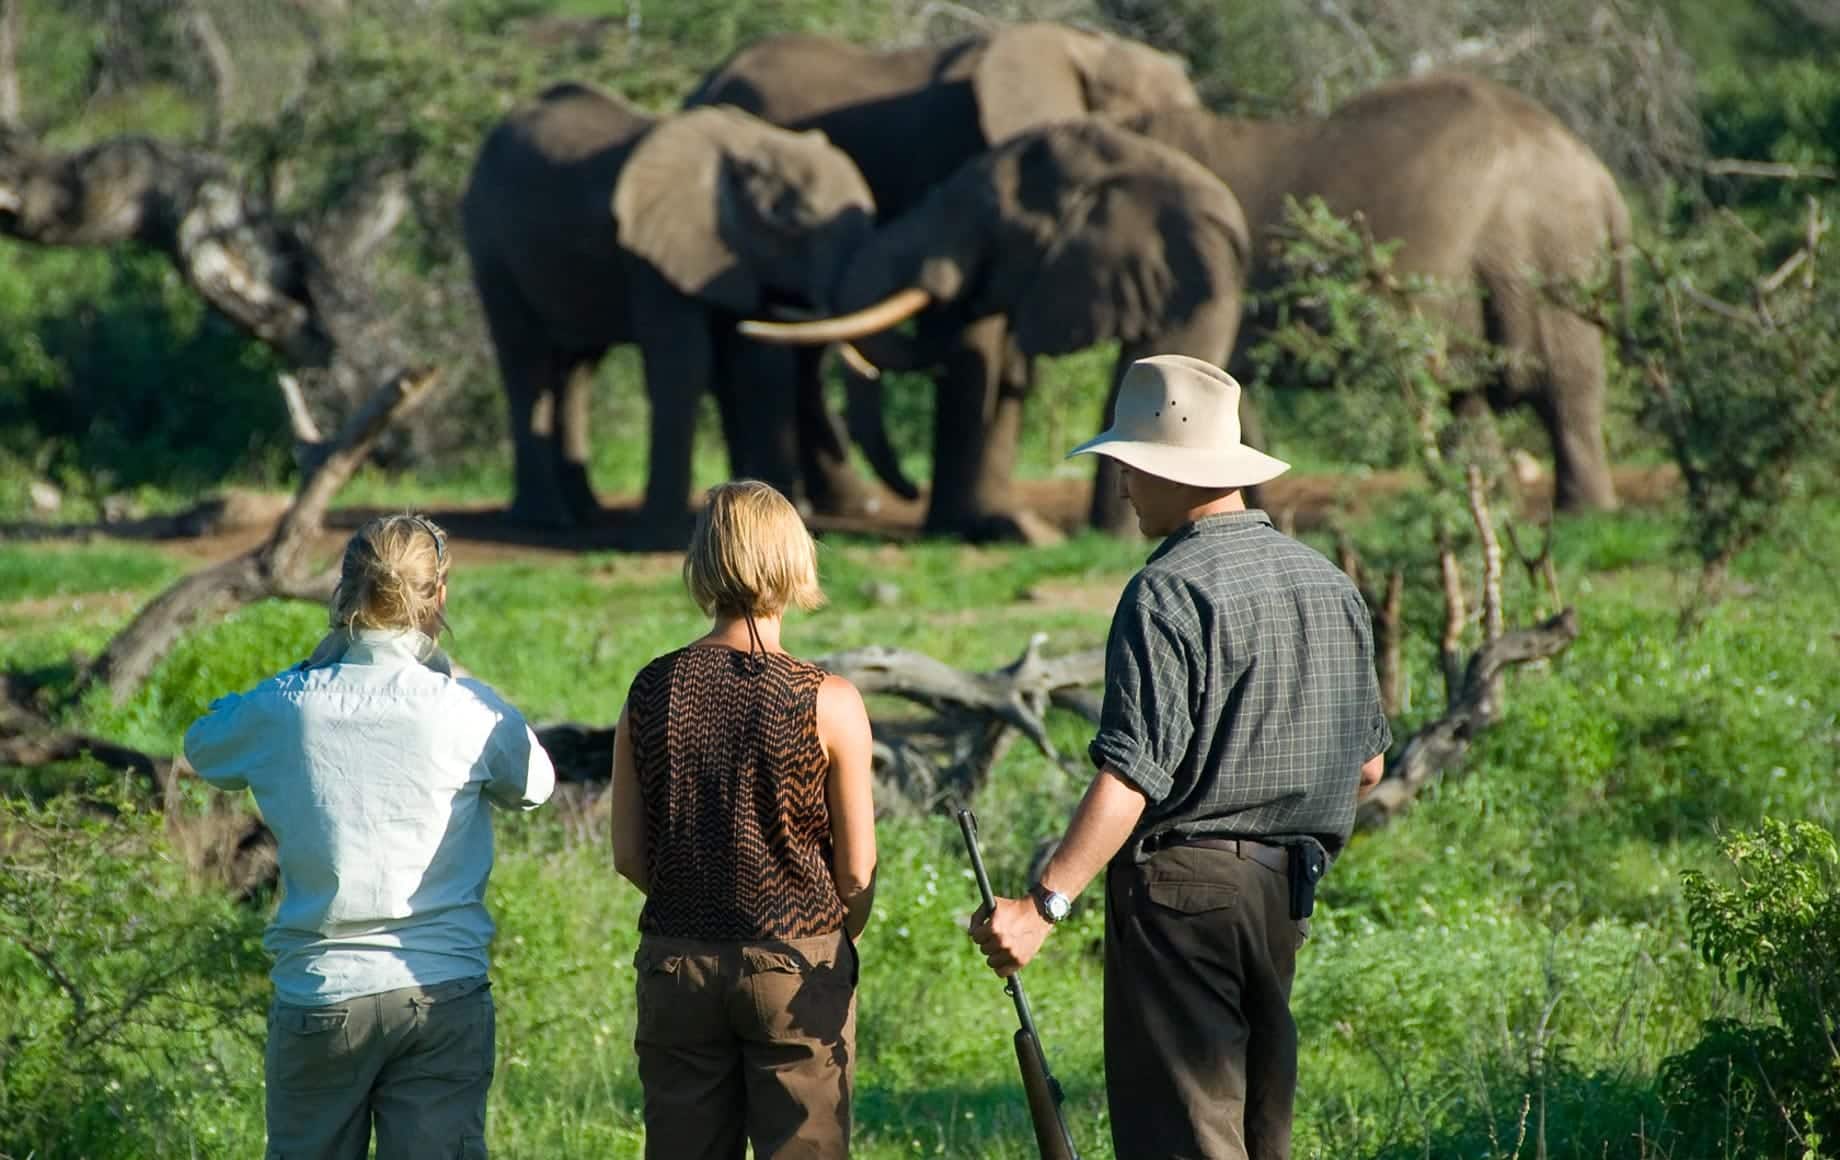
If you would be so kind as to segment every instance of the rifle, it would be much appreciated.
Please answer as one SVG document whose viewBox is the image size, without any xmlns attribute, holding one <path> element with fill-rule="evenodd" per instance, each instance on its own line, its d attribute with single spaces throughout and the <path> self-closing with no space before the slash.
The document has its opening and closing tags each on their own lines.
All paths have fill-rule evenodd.
<svg viewBox="0 0 1840 1160">
<path fill-rule="evenodd" d="M 1014 1036 L 1014 1044 L 1026 1098 L 1040 1156 L 1045 1160 L 1080 1160 L 1062 1112 L 1063 1090 L 1048 1067 L 1018 972 L 1006 979 L 1005 990 L 1012 997 L 1020 1025 Z M 994 912 L 994 896 L 980 852 L 974 814 L 967 808 L 959 808 L 957 815 L 984 906 Z"/>
</svg>

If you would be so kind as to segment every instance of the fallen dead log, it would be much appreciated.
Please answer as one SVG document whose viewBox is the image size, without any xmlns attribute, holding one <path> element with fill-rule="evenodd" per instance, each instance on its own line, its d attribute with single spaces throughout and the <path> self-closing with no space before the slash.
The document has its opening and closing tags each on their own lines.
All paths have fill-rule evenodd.
<svg viewBox="0 0 1840 1160">
<path fill-rule="evenodd" d="M 287 504 L 287 498 L 254 491 L 231 489 L 222 494 L 207 498 L 180 512 L 78 523 L 0 522 L 0 541 L 28 542 L 89 541 L 100 539 L 151 541 L 198 538 L 271 527 Z"/>
<path fill-rule="evenodd" d="M 1400 748 L 1398 758 L 1390 763 L 1384 778 L 1357 807 L 1356 829 L 1369 830 L 1381 827 L 1405 811 L 1423 790 L 1464 760 L 1475 737 L 1499 720 L 1502 712 L 1500 693 L 1501 677 L 1509 667 L 1555 656 L 1566 650 L 1578 635 L 1579 626 L 1575 611 L 1569 607 L 1536 627 L 1505 633 L 1486 644 L 1470 658 L 1462 683 L 1444 715 L 1414 733 Z"/>
<path fill-rule="evenodd" d="M 106 686 L 117 704 L 127 699 L 176 641 L 197 620 L 210 613 L 220 613 L 269 596 L 325 602 L 336 580 L 335 574 L 309 571 L 308 556 L 314 537 L 323 529 L 326 505 L 362 463 L 376 440 L 396 417 L 418 402 L 438 378 L 437 371 L 423 369 L 400 372 L 382 386 L 348 419 L 328 454 L 303 476 L 295 498 L 264 542 L 245 554 L 182 578 L 150 602 L 114 637 L 78 681 L 74 697 L 98 682 Z"/>
<path fill-rule="evenodd" d="M 924 654 L 885 646 L 868 646 L 814 658 L 814 663 L 853 682 L 862 693 L 900 698 L 928 710 L 928 715 L 912 718 L 882 715 L 872 717 L 876 774 L 883 808 L 933 809 L 952 799 L 970 800 L 984 785 L 993 766 L 1019 733 L 1057 765 L 1063 761 L 1048 736 L 1044 715 L 1051 704 L 1097 720 L 1097 703 L 1091 688 L 1103 679 L 1104 650 L 1089 650 L 1053 657 L 1041 655 L 1046 636 L 1037 634 L 1011 664 L 981 673 L 959 669 Z M 611 773 L 614 728 L 562 722 L 535 728 L 563 783 L 604 783 Z"/>
</svg>

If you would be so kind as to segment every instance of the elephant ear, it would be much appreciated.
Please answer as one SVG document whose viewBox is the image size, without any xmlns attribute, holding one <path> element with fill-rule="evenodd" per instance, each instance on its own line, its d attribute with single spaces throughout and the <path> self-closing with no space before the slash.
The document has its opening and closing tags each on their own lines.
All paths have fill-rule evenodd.
<svg viewBox="0 0 1840 1160">
<path fill-rule="evenodd" d="M 1009 26 L 991 35 L 973 74 L 972 83 L 978 107 L 980 125 L 987 144 L 993 147 L 1025 130 L 1085 115 L 1089 108 L 1087 79 L 1103 51 L 1103 44 L 1096 35 L 1052 23 L 1028 23 Z"/>
<path fill-rule="evenodd" d="M 1212 175 L 1165 149 L 1132 149 L 1109 174 L 1093 182 L 1061 217 L 1055 234 L 1012 314 L 1013 341 L 1025 355 L 1070 353 L 1110 339 L 1132 342 L 1154 339 L 1186 324 L 1199 309 L 1242 293 L 1250 244 L 1244 217 L 1233 194 Z"/>
<path fill-rule="evenodd" d="M 621 245 L 653 266 L 675 289 L 738 314 L 757 310 L 762 286 L 731 242 L 736 203 L 746 179 L 745 163 L 738 160 L 742 114 L 718 107 L 693 109 L 662 121 L 645 136 L 624 165 L 611 201 Z"/>
</svg>

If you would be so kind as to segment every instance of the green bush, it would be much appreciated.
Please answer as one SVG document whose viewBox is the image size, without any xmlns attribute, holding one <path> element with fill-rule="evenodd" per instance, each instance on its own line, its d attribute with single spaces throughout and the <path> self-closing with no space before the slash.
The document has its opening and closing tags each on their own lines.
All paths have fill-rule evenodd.
<svg viewBox="0 0 1840 1160">
<path fill-rule="evenodd" d="M 131 251 L 48 251 L 8 245 L 0 271 L 0 452 L 82 494 L 156 485 L 181 490 L 205 487 L 233 474 L 246 478 L 271 479 L 285 469 L 289 435 L 274 376 L 278 366 L 268 354 L 210 311 L 162 258 Z"/>
<path fill-rule="evenodd" d="M 1840 859 L 1833 834 L 1816 824 L 1766 820 L 1758 831 L 1732 835 L 1720 848 L 1737 873 L 1735 885 L 1723 885 L 1697 870 L 1681 875 L 1696 948 L 1747 998 L 1766 1007 L 1750 1017 L 1709 1020 L 1701 1042 L 1665 1062 L 1662 1083 L 1681 1120 L 1700 1137 L 1736 1144 L 1745 1156 L 1773 1155 L 1815 1160 L 1840 1143 Z"/>
<path fill-rule="evenodd" d="M 195 891 L 161 835 L 160 817 L 136 809 L 126 793 L 104 793 L 96 797 L 62 796 L 42 805 L 0 798 L 0 989 L 8 998 L 0 1008 L 0 1155 L 134 1159 L 175 1153 L 176 1141 L 208 1138 L 245 1091 L 253 1060 L 258 1062 L 264 989 L 259 916 L 223 896 Z"/>
</svg>

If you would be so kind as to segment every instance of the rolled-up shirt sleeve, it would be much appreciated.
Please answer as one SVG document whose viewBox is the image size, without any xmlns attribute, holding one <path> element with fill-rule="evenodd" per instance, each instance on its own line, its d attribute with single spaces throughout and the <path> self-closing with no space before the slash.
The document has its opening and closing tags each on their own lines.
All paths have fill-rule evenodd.
<svg viewBox="0 0 1840 1160">
<path fill-rule="evenodd" d="M 1372 618 L 1364 600 L 1357 592 L 1350 592 L 1350 622 L 1355 628 L 1358 644 L 1360 675 L 1368 720 L 1368 728 L 1365 755 L 1367 759 L 1386 753 L 1392 745 L 1393 737 L 1380 692 L 1376 668 L 1376 654 L 1372 631 Z"/>
<path fill-rule="evenodd" d="M 484 790 L 485 796 L 495 804 L 508 809 L 531 810 L 548 800 L 555 788 L 555 772 L 550 757 L 522 717 L 513 712 L 501 718 L 493 732 L 487 758 L 489 780 Z"/>
<path fill-rule="evenodd" d="M 221 790 L 241 790 L 249 787 L 248 775 L 257 756 L 256 751 L 261 742 L 262 731 L 248 727 L 247 717 L 255 710 L 253 704 L 241 694 L 230 694 L 213 701 L 206 714 L 188 728 L 182 743 L 186 759 L 202 780 Z"/>
<path fill-rule="evenodd" d="M 1193 646 L 1152 605 L 1141 574 L 1126 589 L 1115 612 L 1108 639 L 1105 672 L 1106 685 L 1098 733 L 1088 747 L 1094 766 L 1112 771 L 1157 804 L 1169 796 L 1192 737 Z"/>
</svg>

